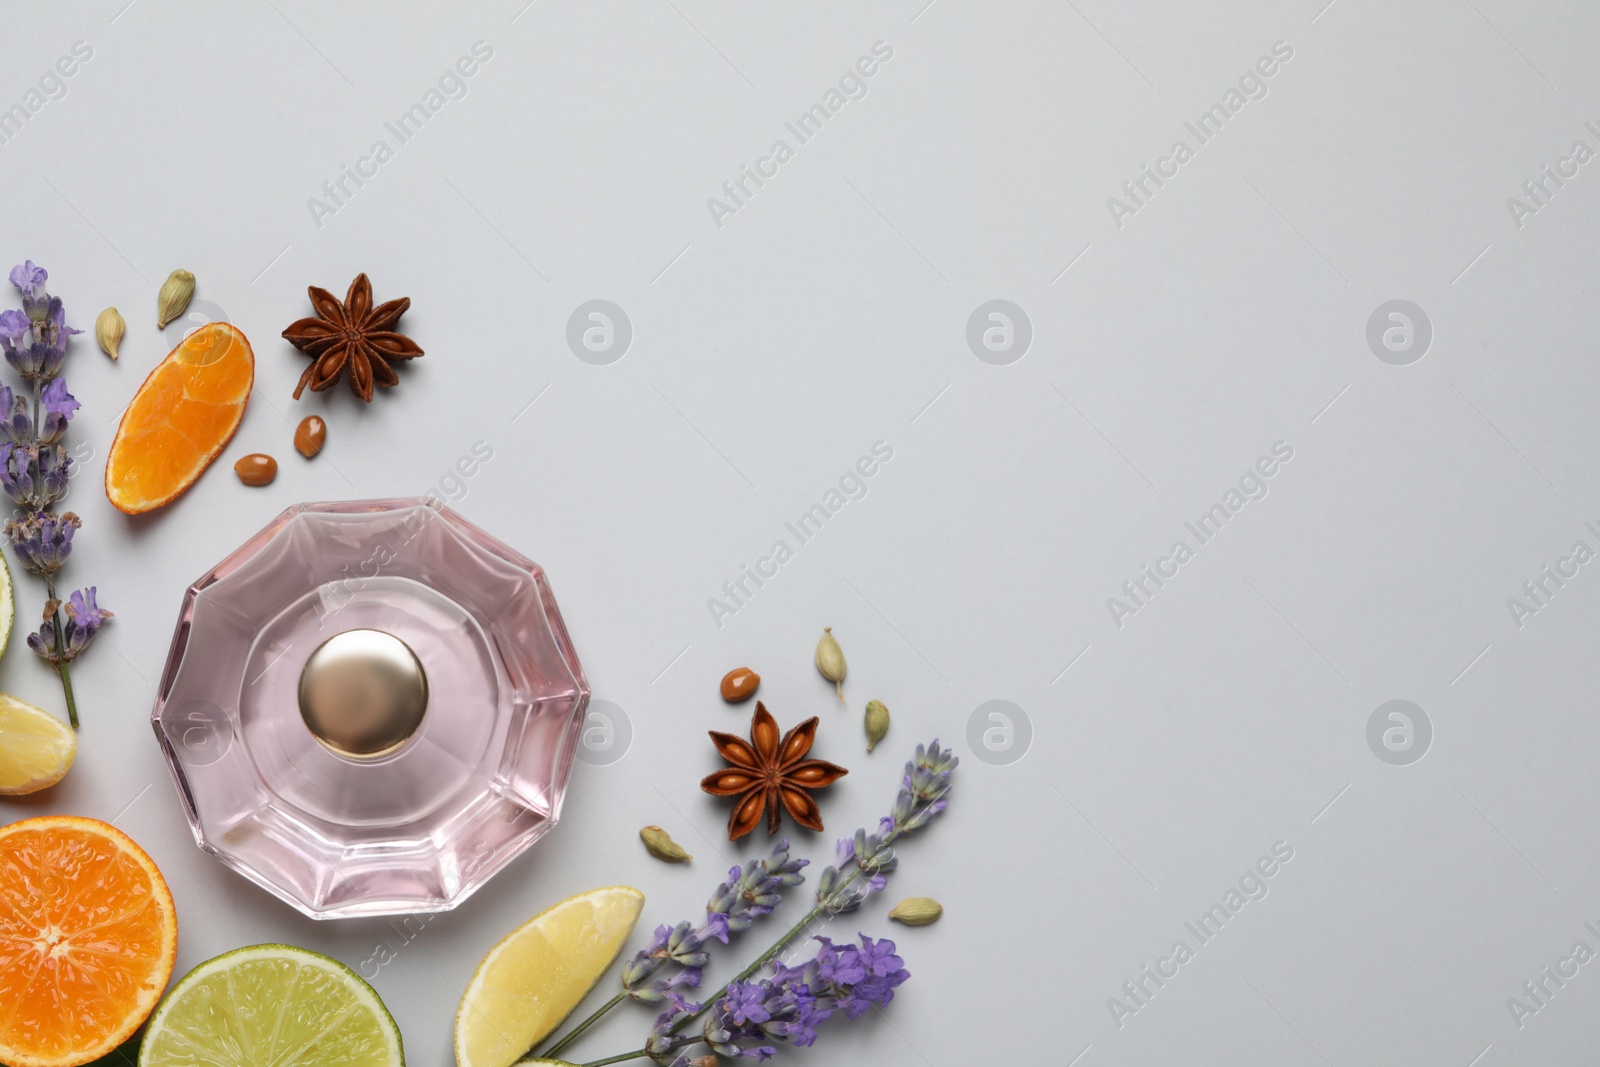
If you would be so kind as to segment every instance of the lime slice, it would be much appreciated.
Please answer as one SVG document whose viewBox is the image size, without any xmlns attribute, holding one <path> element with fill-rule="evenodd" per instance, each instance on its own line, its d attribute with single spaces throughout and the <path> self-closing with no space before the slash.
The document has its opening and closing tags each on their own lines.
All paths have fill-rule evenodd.
<svg viewBox="0 0 1600 1067">
<path fill-rule="evenodd" d="M 507 1067 L 552 1033 L 579 1004 L 609 968 L 628 939 L 643 908 L 644 895 L 634 887 L 614 886 L 589 891 L 561 901 L 515 930 L 489 952 L 468 984 L 456 1017 L 455 1048 L 458 1067 Z"/>
<path fill-rule="evenodd" d="M 296 1067 L 337 1064 L 341 1067 L 402 1067 L 404 1061 L 400 1031 L 375 991 L 350 968 L 328 957 L 292 945 L 264 944 L 235 950 L 196 966 L 167 994 L 148 1023 L 139 1056 L 139 1067 L 195 1067 L 215 1064 Z"/>
<path fill-rule="evenodd" d="M 14 589 L 9 564 L 0 553 L 0 657 L 5 653 L 13 626 L 15 612 Z"/>
<path fill-rule="evenodd" d="M 11 796 L 29 794 L 57 784 L 66 774 L 74 761 L 77 741 L 76 733 L 65 723 L 41 709 L 0 692 L 0 795 Z"/>
</svg>

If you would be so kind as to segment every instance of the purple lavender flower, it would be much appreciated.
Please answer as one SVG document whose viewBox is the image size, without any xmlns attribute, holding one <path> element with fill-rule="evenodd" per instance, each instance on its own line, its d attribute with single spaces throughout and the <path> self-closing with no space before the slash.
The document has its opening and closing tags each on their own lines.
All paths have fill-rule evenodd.
<svg viewBox="0 0 1600 1067">
<path fill-rule="evenodd" d="M 735 867 L 730 870 L 728 881 L 719 886 L 708 905 L 708 913 L 726 917 L 727 933 L 737 933 L 746 930 L 759 918 L 769 915 L 781 900 L 781 889 L 800 884 L 805 878 L 800 872 L 810 861 L 789 857 L 789 840 L 785 838 L 779 841 L 765 859 L 744 869 Z"/>
<path fill-rule="evenodd" d="M 675 927 L 658 926 L 651 941 L 623 967 L 622 986 L 630 998 L 643 1003 L 658 1004 L 669 998 L 676 987 L 698 988 L 702 968 L 709 958 L 708 947 L 713 940 L 728 945 L 731 935 L 749 929 L 757 919 L 770 914 L 781 899 L 781 889 L 804 881 L 800 872 L 808 861 L 790 857 L 788 839 L 781 839 L 764 859 L 730 869 L 727 881 L 718 886 L 708 902 L 705 922 L 697 928 L 684 921 Z M 682 970 L 657 977 L 671 963 Z"/>
<path fill-rule="evenodd" d="M 960 761 L 936 739 L 927 746 L 918 744 L 913 760 L 908 761 L 891 815 L 881 820 L 875 834 L 859 828 L 853 838 L 838 841 L 835 865 L 825 869 L 818 881 L 818 899 L 824 910 L 837 914 L 854 911 L 872 894 L 882 890 L 898 862 L 891 844 L 900 837 L 924 827 L 946 809 L 953 771 Z"/>
<path fill-rule="evenodd" d="M 106 619 L 113 617 L 113 612 L 99 608 L 96 602 L 97 587 L 91 586 L 84 589 L 75 591 L 70 594 L 66 607 L 67 621 L 66 625 L 67 659 L 74 658 L 89 645 Z"/>
<path fill-rule="evenodd" d="M 34 314 L 35 308 L 47 307 L 48 297 L 44 287 L 48 276 L 46 271 L 29 260 L 11 269 L 9 276 L 10 283 L 21 292 L 25 311 L 31 318 L 43 318 Z"/>
<path fill-rule="evenodd" d="M 0 311 L 0 343 L 9 358 L 11 353 L 26 343 L 32 328 L 32 323 L 25 312 L 13 309 Z"/>
<path fill-rule="evenodd" d="M 82 522 L 76 514 L 69 512 L 59 516 L 50 512 L 36 512 L 22 519 L 8 521 L 5 530 L 12 543 L 13 549 L 27 571 L 42 575 L 53 575 L 64 563 L 70 554 L 73 534 Z M 12 446 L 0 446 L 1 450 Z"/>
<path fill-rule="evenodd" d="M 675 1033 L 701 1010 L 703 1006 L 687 1000 L 677 993 L 667 993 L 663 1000 L 670 1005 L 670 1009 L 659 1015 L 646 1041 L 645 1050 L 657 1064 L 679 1067 L 691 1061 L 678 1054 L 678 1050 L 686 1046 L 699 1043 L 701 1038 Z"/>
<path fill-rule="evenodd" d="M 14 394 L 9 386 L 0 386 L 0 432 L 13 443 L 21 445 L 31 444 L 33 440 L 33 429 L 27 399 L 23 396 Z"/>
<path fill-rule="evenodd" d="M 0 325 L 0 341 L 6 360 L 29 382 L 45 382 L 57 375 L 64 360 L 68 338 L 81 331 L 66 326 L 63 309 L 58 298 L 51 298 L 41 318 L 35 319 L 15 311 L 0 312 L 0 317 L 14 315 L 29 323 L 31 332 L 18 336 L 15 331 L 15 318 Z"/>
<path fill-rule="evenodd" d="M 853 945 L 847 946 L 841 951 L 829 938 L 819 936 L 815 938 L 823 947 L 814 960 L 816 979 L 831 985 L 852 985 L 862 980 L 867 973 L 859 951 Z"/>
<path fill-rule="evenodd" d="M 0 443 L 0 487 L 25 511 L 33 511 L 50 506 L 66 492 L 74 462 L 61 445 L 27 445 L 6 441 Z M 27 418 L 13 411 L 13 420 Z"/>
<path fill-rule="evenodd" d="M 697 988 L 702 966 L 708 957 L 699 951 L 699 941 L 688 923 L 684 922 L 675 927 L 657 926 L 650 942 L 625 965 L 622 974 L 622 985 L 632 998 L 643 1003 L 658 1004 L 673 998 L 676 987 Z M 679 972 L 656 980 L 655 975 L 673 961 L 684 968 Z"/>
<path fill-rule="evenodd" d="M 37 506 L 34 495 L 35 481 L 33 476 L 35 451 L 33 447 L 7 442 L 0 444 L 0 487 L 21 506 L 30 509 Z"/>
<path fill-rule="evenodd" d="M 49 381 L 40 394 L 43 415 L 39 439 L 41 444 L 56 442 L 65 434 L 68 422 L 81 405 L 68 391 L 65 380 L 58 377 Z"/>
<path fill-rule="evenodd" d="M 52 663 L 70 662 L 89 646 L 106 619 L 111 618 L 114 613 L 99 608 L 96 602 L 96 587 L 90 587 L 71 593 L 65 608 L 67 617 L 63 637 L 65 651 L 57 651 L 53 609 L 37 632 L 28 636 L 29 647 L 43 658 Z"/>
<path fill-rule="evenodd" d="M 733 983 L 712 1006 L 702 1031 L 702 1038 L 719 1056 L 764 1059 L 777 1053 L 770 1041 L 809 1047 L 816 1040 L 818 1028 L 838 1013 L 855 1019 L 872 1007 L 885 1007 L 893 999 L 893 990 L 909 978 L 893 942 L 860 935 L 860 944 L 837 945 L 823 936 L 815 939 L 822 945 L 816 957 L 797 968 L 775 963 L 772 976 L 755 982 Z"/>
<path fill-rule="evenodd" d="M 24 296 L 36 299 L 44 295 L 44 284 L 49 276 L 46 270 L 27 259 L 23 264 L 13 267 L 9 274 L 9 280 Z"/>
<path fill-rule="evenodd" d="M 862 943 L 859 958 L 865 976 L 876 978 L 885 978 L 901 969 L 903 960 L 896 954 L 896 944 L 886 939 L 875 940 L 868 936 L 862 935 Z"/>
<path fill-rule="evenodd" d="M 766 1022 L 773 1016 L 766 1006 L 766 991 L 757 983 L 743 983 L 731 986 L 725 999 L 718 1004 L 718 1010 L 732 1023 L 741 1026 Z"/>
<path fill-rule="evenodd" d="M 49 507 L 66 492 L 74 462 L 61 444 L 40 446 L 36 466 L 42 486 L 39 496 L 39 507 Z"/>
<path fill-rule="evenodd" d="M 47 272 L 30 260 L 11 269 L 9 279 L 22 295 L 22 310 L 0 310 L 0 345 L 6 360 L 33 387 L 32 400 L 0 385 L 0 470 L 0 486 L 27 513 L 24 518 L 7 522 L 6 533 L 23 568 L 45 577 L 48 600 L 43 627 L 27 639 L 31 648 L 54 666 L 61 680 L 71 726 L 79 726 L 67 663 L 87 648 L 110 612 L 98 608 L 93 587 L 71 593 L 63 626 L 53 578 L 70 554 L 72 538 L 81 521 L 71 512 L 59 516 L 49 510 L 66 491 L 74 464 L 61 441 L 79 405 L 59 376 L 71 336 L 82 332 L 67 325 L 63 302 L 46 291 Z"/>
<path fill-rule="evenodd" d="M 865 1012 L 869 1006 L 884 1007 L 894 998 L 893 990 L 909 978 L 893 942 L 886 939 L 875 940 L 863 934 L 861 940 L 860 960 L 865 975 L 853 988 L 846 1007 L 847 1017 L 854 1018 Z"/>
</svg>

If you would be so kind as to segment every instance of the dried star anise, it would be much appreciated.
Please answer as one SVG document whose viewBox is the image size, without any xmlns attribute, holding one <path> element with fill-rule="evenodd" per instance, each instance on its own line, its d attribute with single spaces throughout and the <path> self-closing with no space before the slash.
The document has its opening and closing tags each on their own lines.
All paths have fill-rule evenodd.
<svg viewBox="0 0 1600 1067">
<path fill-rule="evenodd" d="M 392 329 L 411 304 L 408 296 L 373 306 L 372 286 L 365 272 L 354 278 L 343 305 L 329 291 L 311 285 L 307 290 L 317 315 L 294 322 L 281 335 L 313 359 L 293 393 L 297 400 L 308 383 L 313 391 L 323 391 L 338 381 L 341 373 L 347 371 L 350 388 L 357 397 L 371 403 L 374 384 L 390 388 L 400 381 L 389 362 L 422 356 L 424 352 L 414 341 Z"/>
<path fill-rule="evenodd" d="M 736 840 L 752 831 L 765 813 L 769 834 L 778 832 L 781 811 L 785 809 L 798 824 L 819 832 L 824 829 L 817 804 L 809 791 L 826 787 L 848 773 L 846 769 L 825 761 L 805 758 L 813 745 L 818 720 L 815 716 L 779 737 L 776 721 L 759 701 L 752 719 L 750 741 L 725 733 L 710 730 L 710 735 L 720 754 L 731 766 L 706 777 L 702 782 L 703 791 L 720 797 L 737 797 L 728 827 L 730 840 Z"/>
</svg>

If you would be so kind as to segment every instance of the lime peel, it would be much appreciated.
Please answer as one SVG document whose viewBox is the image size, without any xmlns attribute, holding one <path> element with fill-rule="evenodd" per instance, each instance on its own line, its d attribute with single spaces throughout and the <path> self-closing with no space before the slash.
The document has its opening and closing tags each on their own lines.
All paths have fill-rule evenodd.
<svg viewBox="0 0 1600 1067">
<path fill-rule="evenodd" d="M 335 1062 L 344 1067 L 403 1067 L 404 1059 L 400 1030 L 375 990 L 354 971 L 333 958 L 298 947 L 279 944 L 262 944 L 234 950 L 200 964 L 183 977 L 165 997 L 148 1022 L 137 1067 L 172 1067 L 200 1062 L 229 1062 L 235 1051 L 242 1052 L 248 1062 L 273 1064 L 277 1067 L 311 1067 Z"/>
</svg>

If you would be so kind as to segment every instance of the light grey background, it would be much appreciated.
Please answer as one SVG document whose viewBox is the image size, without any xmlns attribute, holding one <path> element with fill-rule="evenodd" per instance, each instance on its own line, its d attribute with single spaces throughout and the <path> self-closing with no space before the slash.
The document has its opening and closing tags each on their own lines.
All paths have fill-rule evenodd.
<svg viewBox="0 0 1600 1067">
<path fill-rule="evenodd" d="M 258 940 L 304 943 L 360 967 L 385 942 L 399 951 L 375 978 L 417 1064 L 446 1062 L 457 990 L 504 931 L 569 892 L 624 881 L 647 891 L 646 925 L 696 916 L 724 866 L 750 853 L 721 836 L 728 808 L 697 790 L 716 762 L 703 731 L 746 724 L 715 697 L 722 672 L 748 663 L 782 724 L 823 716 L 817 753 L 852 769 L 822 800 L 829 834 L 797 837 L 821 866 L 834 838 L 885 812 L 912 743 L 939 734 L 963 759 L 949 816 L 906 849 L 890 890 L 851 925 L 896 938 L 914 975 L 885 1016 L 831 1027 L 812 1056 L 890 1064 L 1550 1064 L 1595 1055 L 1600 963 L 1589 963 L 1519 1028 L 1506 1002 L 1580 940 L 1600 951 L 1600 859 L 1595 856 L 1599 563 L 1589 563 L 1519 629 L 1506 602 L 1600 523 L 1594 249 L 1600 163 L 1589 163 L 1519 228 L 1506 201 L 1600 125 L 1599 10 L 1578 0 L 906 2 L 765 4 L 707 0 L 338 6 L 295 0 L 226 5 L 112 1 L 5 9 L 0 106 L 17 101 L 78 40 L 94 55 L 0 152 L 4 261 L 39 260 L 80 328 L 114 302 L 130 322 L 119 365 L 79 339 L 67 375 L 83 404 L 73 435 L 95 451 L 69 501 L 86 519 L 68 577 L 96 585 L 118 618 L 78 672 L 84 723 L 79 761 L 66 783 L 0 816 L 62 811 L 113 819 L 150 850 L 170 878 L 182 920 L 179 968 Z M 183 586 L 293 501 L 425 493 L 477 439 L 495 449 L 458 510 L 547 566 L 595 692 L 628 714 L 633 747 L 615 763 L 579 766 L 561 827 L 466 904 L 405 941 L 384 922 L 307 922 L 194 848 L 147 721 Z M 154 330 L 155 288 L 177 266 L 255 343 L 258 385 L 238 438 L 177 504 L 140 521 L 114 513 L 95 484 L 118 412 L 173 339 Z M 289 400 L 305 360 L 277 335 L 307 310 L 307 283 L 342 290 L 365 269 L 379 298 L 413 297 L 403 326 L 429 353 L 368 408 L 339 391 Z M 737 613 L 716 625 L 706 604 L 880 439 L 894 458 Z M 1281 440 L 1294 459 L 1120 629 L 1106 603 Z M 1120 229 L 1107 204 L 1280 40 L 1293 58 Z M 315 220 L 309 204 L 480 40 L 493 57 L 336 212 Z M 1395 367 L 1368 350 L 1367 317 L 1394 298 L 1423 308 L 1434 338 L 1420 361 Z M 596 298 L 624 308 L 634 333 L 623 359 L 593 366 L 567 349 L 568 316 Z M 1021 360 L 997 367 L 967 348 L 968 315 L 996 298 L 1024 308 L 1034 337 Z M 1368 717 L 1396 698 L 1423 708 L 1434 735 L 1421 761 L 1392 766 L 1367 747 Z M 1020 762 L 986 763 L 968 741 L 969 715 L 992 699 L 1022 708 L 1033 738 Z M 1294 855 L 1209 945 L 1185 930 L 1279 841 Z M 784 130 L 880 40 L 894 57 L 805 145 Z M 718 228 L 705 201 L 783 138 L 795 157 Z M 1196 956 L 1119 1028 L 1107 1003 L 1182 937 Z M 832 625 L 852 664 L 843 709 L 809 664 L 820 627 Z M 58 708 L 54 679 L 14 641 L 0 687 Z M 698 858 L 684 869 L 650 861 L 634 834 L 646 822 L 666 825 Z M 888 925 L 886 907 L 911 893 L 940 898 L 946 918 L 917 931 Z M 305 464 L 289 448 L 292 422 L 313 411 L 329 419 L 326 456 Z M 592 1057 L 636 1046 L 651 1016 L 639 1009 L 578 1049 Z M 227 467 L 256 449 L 281 459 L 274 485 L 246 490 Z M 871 697 L 894 710 L 890 737 L 867 757 L 859 717 Z M 21 625 L 42 594 L 21 578 Z"/>
</svg>

